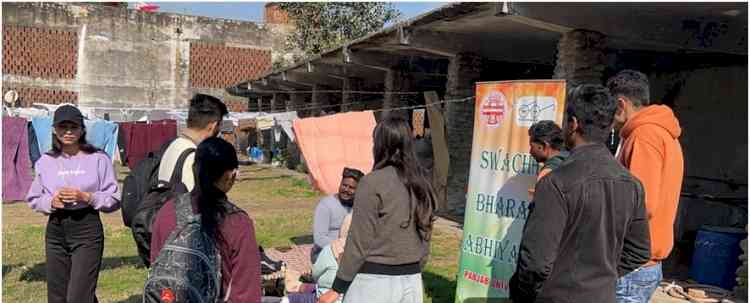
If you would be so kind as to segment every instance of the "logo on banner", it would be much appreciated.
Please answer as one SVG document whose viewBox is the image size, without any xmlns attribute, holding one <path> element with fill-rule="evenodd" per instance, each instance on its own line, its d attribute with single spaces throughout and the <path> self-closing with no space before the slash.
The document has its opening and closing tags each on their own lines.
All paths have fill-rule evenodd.
<svg viewBox="0 0 750 303">
<path fill-rule="evenodd" d="M 555 98 L 550 96 L 524 96 L 519 98 L 518 98 L 515 104 L 516 118 L 516 125 L 523 127 L 529 127 L 538 121 L 547 120 L 556 121 L 557 103 Z"/>
<path fill-rule="evenodd" d="M 480 110 L 482 119 L 488 127 L 495 128 L 499 126 L 502 122 L 506 114 L 507 102 L 506 98 L 502 92 L 498 91 L 492 91 L 482 99 L 482 104 Z"/>
</svg>

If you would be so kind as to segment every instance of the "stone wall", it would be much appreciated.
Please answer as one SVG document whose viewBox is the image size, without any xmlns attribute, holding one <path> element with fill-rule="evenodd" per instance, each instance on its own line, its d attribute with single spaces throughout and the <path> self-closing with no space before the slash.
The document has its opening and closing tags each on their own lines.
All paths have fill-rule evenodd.
<svg viewBox="0 0 750 303">
<path fill-rule="evenodd" d="M 466 196 L 468 185 L 471 152 L 473 136 L 474 112 L 474 102 L 461 102 L 459 103 L 449 103 L 445 104 L 446 137 L 449 153 L 450 162 L 448 179 L 447 202 L 450 212 L 460 215 L 464 213 L 466 202 Z M 448 76 L 444 100 L 452 100 L 466 98 L 475 94 L 475 82 L 479 80 L 484 60 L 476 54 L 462 53 L 451 59 L 448 69 Z"/>
<path fill-rule="evenodd" d="M 659 103 L 665 102 L 671 103 L 682 127 L 681 141 L 685 162 L 683 191 L 692 193 L 743 197 L 747 198 L 748 190 L 747 185 L 734 187 L 724 183 L 709 181 L 701 178 L 725 180 L 741 184 L 747 184 L 748 172 L 747 85 L 748 73 L 746 64 L 732 67 L 719 67 L 688 70 L 675 73 L 651 74 L 650 78 L 652 99 Z M 677 239 L 693 233 L 704 224 L 710 225 L 744 227 L 747 221 L 747 210 L 725 204 L 696 199 L 682 198 L 676 228 Z"/>
<path fill-rule="evenodd" d="M 29 91 L 54 91 L 71 92 L 79 104 L 87 106 L 140 108 L 183 108 L 192 94 L 198 92 L 209 93 L 232 103 L 247 103 L 247 99 L 228 95 L 223 88 L 269 70 L 272 58 L 280 55 L 274 50 L 281 50 L 288 27 L 284 25 L 267 24 L 164 13 L 146 13 L 121 7 L 74 3 L 4 3 L 2 12 L 3 32 L 3 87 Z M 21 98 L 34 102 L 52 103 L 47 94 L 39 93 L 34 95 L 37 100 L 28 100 L 31 95 L 21 93 Z M 239 110 L 247 107 L 240 104 L 232 107 Z"/>
</svg>

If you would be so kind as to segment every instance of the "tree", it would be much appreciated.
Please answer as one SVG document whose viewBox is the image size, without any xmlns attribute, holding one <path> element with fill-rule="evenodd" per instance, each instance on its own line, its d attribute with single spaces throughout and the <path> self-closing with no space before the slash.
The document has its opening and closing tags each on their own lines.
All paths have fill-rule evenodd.
<svg viewBox="0 0 750 303">
<path fill-rule="evenodd" d="M 288 51 L 300 50 L 306 55 L 313 55 L 339 46 L 347 41 L 362 37 L 368 34 L 382 29 L 386 23 L 398 21 L 402 14 L 389 3 L 378 2 L 280 2 L 279 7 L 288 13 L 289 17 L 297 29 L 287 37 L 286 46 Z"/>
</svg>

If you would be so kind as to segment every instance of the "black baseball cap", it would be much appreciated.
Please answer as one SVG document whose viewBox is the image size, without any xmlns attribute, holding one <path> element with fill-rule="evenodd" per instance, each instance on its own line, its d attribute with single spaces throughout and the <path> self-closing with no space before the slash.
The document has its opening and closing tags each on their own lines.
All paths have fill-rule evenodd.
<svg viewBox="0 0 750 303">
<path fill-rule="evenodd" d="M 79 124 L 77 125 L 84 126 L 83 120 L 83 116 L 79 109 L 74 106 L 70 105 L 63 105 L 55 110 L 54 116 L 53 125 L 56 125 L 62 122 L 67 121 L 73 122 Z"/>
</svg>

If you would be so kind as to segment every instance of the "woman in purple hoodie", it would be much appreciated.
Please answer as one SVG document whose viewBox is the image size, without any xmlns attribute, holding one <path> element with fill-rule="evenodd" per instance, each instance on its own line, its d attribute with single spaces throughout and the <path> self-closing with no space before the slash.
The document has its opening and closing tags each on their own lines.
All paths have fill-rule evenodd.
<svg viewBox="0 0 750 303">
<path fill-rule="evenodd" d="M 55 111 L 53 123 L 52 149 L 41 157 L 35 164 L 36 176 L 27 196 L 28 205 L 34 210 L 49 216 L 46 232 L 46 257 L 48 302 L 97 302 L 95 291 L 102 258 L 104 239 L 103 229 L 99 211 L 110 212 L 119 209 L 119 202 L 115 195 L 118 189 L 112 162 L 106 154 L 86 142 L 82 113 L 75 107 L 66 104 Z"/>
</svg>

